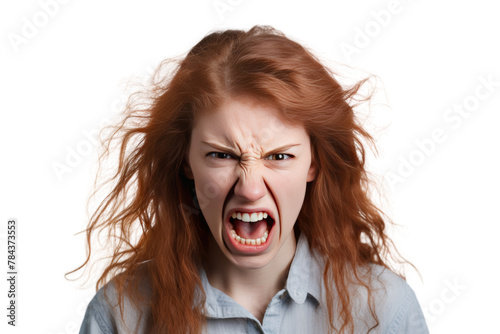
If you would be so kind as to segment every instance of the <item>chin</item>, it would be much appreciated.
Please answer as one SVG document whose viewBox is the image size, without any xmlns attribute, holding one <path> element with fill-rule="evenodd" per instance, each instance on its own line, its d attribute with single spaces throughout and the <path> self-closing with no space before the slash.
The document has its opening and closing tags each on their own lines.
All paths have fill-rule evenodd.
<svg viewBox="0 0 500 334">
<path fill-rule="evenodd" d="M 224 254 L 234 266 L 243 269 L 260 269 L 265 267 L 271 263 L 275 255 L 276 254 L 262 254 L 250 256 L 245 256 L 230 254 Z"/>
</svg>

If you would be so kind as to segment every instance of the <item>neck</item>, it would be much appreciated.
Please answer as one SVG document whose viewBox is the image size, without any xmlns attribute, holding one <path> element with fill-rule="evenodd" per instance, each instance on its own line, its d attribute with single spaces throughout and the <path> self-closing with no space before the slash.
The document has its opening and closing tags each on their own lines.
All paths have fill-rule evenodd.
<svg viewBox="0 0 500 334">
<path fill-rule="evenodd" d="M 207 276 L 211 285 L 229 296 L 252 313 L 258 319 L 262 322 L 264 314 L 268 304 L 277 292 L 284 288 L 290 266 L 295 253 L 296 245 L 295 237 L 292 232 L 291 237 L 282 246 L 276 255 L 272 258 L 270 262 L 263 266 L 258 268 L 248 268 L 236 265 L 229 260 L 222 252 L 214 240 L 211 240 L 209 250 L 209 259 L 207 269 Z"/>
</svg>

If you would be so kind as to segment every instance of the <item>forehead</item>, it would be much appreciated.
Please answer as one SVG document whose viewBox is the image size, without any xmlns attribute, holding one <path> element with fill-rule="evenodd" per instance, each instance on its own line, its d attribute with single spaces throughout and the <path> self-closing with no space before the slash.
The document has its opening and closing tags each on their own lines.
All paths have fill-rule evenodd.
<svg viewBox="0 0 500 334">
<path fill-rule="evenodd" d="M 237 99 L 226 99 L 215 111 L 204 112 L 198 113 L 195 117 L 195 121 L 192 135 L 194 139 L 198 139 L 202 141 L 216 141 L 221 144 L 229 145 L 233 147 L 261 146 L 265 147 L 272 146 L 291 141 L 303 142 L 309 139 L 304 128 L 299 125 L 293 125 L 283 119 L 277 109 L 271 105 L 255 99 L 247 98 L 239 98 Z"/>
</svg>

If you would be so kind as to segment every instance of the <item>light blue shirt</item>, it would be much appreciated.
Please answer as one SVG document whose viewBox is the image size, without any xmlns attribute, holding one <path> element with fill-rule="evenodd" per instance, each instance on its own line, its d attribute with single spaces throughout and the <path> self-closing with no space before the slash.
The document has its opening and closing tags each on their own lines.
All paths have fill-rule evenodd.
<svg viewBox="0 0 500 334">
<path fill-rule="evenodd" d="M 295 255 L 291 265 L 285 287 L 274 296 L 267 308 L 261 324 L 251 313 L 227 295 L 210 285 L 204 271 L 201 271 L 202 284 L 206 294 L 205 312 L 207 317 L 206 333 L 264 333 L 268 334 L 289 333 L 328 333 L 325 299 L 322 277 L 323 268 L 322 261 L 309 250 L 307 239 L 302 235 L 298 241 Z M 379 266 L 371 265 L 371 271 L 373 294 L 375 301 L 375 311 L 380 324 L 369 333 L 397 333 L 426 334 L 428 331 L 422 311 L 413 291 L 404 280 L 392 272 Z M 150 319 L 150 310 L 146 307 L 141 309 L 142 315 L 125 298 L 124 313 L 125 325 L 121 320 L 116 295 L 111 283 L 107 285 L 109 289 L 102 288 L 90 303 L 79 334 L 96 334 L 133 333 L 137 327 L 137 333 L 143 334 L 148 333 L 147 324 Z M 367 333 L 374 323 L 368 306 L 366 289 L 359 287 L 351 291 L 354 323 L 354 333 Z M 109 305 L 104 298 L 105 292 L 113 306 Z"/>
</svg>

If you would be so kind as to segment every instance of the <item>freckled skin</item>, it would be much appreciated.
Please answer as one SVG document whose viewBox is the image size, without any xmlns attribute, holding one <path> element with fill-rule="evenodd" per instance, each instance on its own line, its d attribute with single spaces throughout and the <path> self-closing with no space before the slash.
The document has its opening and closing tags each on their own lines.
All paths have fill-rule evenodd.
<svg viewBox="0 0 500 334">
<path fill-rule="evenodd" d="M 315 178 L 315 169 L 312 163 L 309 137 L 303 127 L 287 125 L 277 117 L 277 112 L 272 108 L 249 99 L 227 100 L 217 111 L 196 114 L 185 170 L 187 176 L 193 178 L 200 207 L 214 239 L 220 250 L 215 256 L 233 266 L 250 269 L 274 266 L 278 270 L 289 263 L 294 256 L 296 239 L 292 230 L 303 203 L 307 183 Z M 250 256 L 231 247 L 224 223 L 231 208 L 267 208 L 275 219 L 275 235 L 270 241 L 270 245 L 264 252 Z"/>
</svg>

